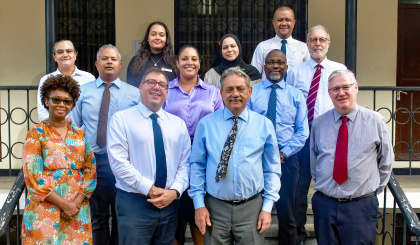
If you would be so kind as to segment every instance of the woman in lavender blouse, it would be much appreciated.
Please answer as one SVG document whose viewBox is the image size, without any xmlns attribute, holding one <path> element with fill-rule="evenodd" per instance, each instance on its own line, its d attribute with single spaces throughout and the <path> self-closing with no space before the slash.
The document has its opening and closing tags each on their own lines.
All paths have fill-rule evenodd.
<svg viewBox="0 0 420 245">
<path fill-rule="evenodd" d="M 198 76 L 198 72 L 200 68 L 200 56 L 196 48 L 190 45 L 187 45 L 180 48 L 176 62 L 179 67 L 180 76 L 169 82 L 168 94 L 167 99 L 163 107 L 168 112 L 182 118 L 185 122 L 191 138 L 191 142 L 193 141 L 195 129 L 200 119 L 213 112 L 224 108 L 223 103 L 219 89 L 215 86 L 202 81 Z M 185 234 L 187 222 L 190 224 L 191 233 L 195 244 L 204 244 L 202 235 L 196 226 L 194 215 L 195 211 L 192 199 L 188 195 L 186 190 L 181 198 L 180 208 L 177 231 L 175 236 L 176 240 L 175 244 L 184 244 L 185 240 Z"/>
</svg>

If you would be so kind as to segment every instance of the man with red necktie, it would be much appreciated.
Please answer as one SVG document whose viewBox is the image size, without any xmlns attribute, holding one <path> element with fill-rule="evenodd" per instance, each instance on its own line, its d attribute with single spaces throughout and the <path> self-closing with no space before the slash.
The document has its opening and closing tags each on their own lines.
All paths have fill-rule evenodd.
<svg viewBox="0 0 420 245">
<path fill-rule="evenodd" d="M 330 75 L 328 81 L 328 92 L 333 104 L 334 108 L 318 117 L 313 121 L 310 139 L 310 157 L 311 174 L 316 183 L 314 188 L 316 191 L 312 199 L 312 206 L 314 214 L 315 231 L 318 244 L 375 244 L 378 209 L 378 201 L 376 195 L 383 191 L 389 180 L 394 160 L 393 148 L 387 128 L 385 120 L 381 114 L 358 105 L 356 101 L 358 89 L 358 84 L 353 73 L 348 70 L 337 70 Z"/>
<path fill-rule="evenodd" d="M 305 62 L 295 67 L 288 72 L 286 83 L 291 85 L 301 90 L 305 98 L 308 111 L 308 122 L 311 131 L 311 123 L 315 118 L 333 108 L 333 104 L 328 94 L 328 77 L 333 71 L 347 69 L 344 65 L 327 59 L 327 53 L 331 43 L 329 34 L 327 29 L 320 24 L 309 29 L 307 37 L 307 45 L 311 58 Z M 307 197 L 311 179 L 309 164 L 309 138 L 302 149 L 298 154 L 300 166 L 298 185 L 296 195 L 296 201 L 295 218 L 300 244 L 304 244 L 306 237 L 306 233 L 305 229 L 307 206 L 308 208 Z"/>
</svg>

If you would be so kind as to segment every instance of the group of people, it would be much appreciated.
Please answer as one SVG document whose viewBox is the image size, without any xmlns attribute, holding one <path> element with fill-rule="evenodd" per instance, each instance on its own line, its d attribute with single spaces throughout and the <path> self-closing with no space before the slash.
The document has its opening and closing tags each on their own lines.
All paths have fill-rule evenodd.
<svg viewBox="0 0 420 245">
<path fill-rule="evenodd" d="M 22 244 L 184 244 L 186 228 L 189 222 L 194 244 L 263 244 L 264 233 L 271 225 L 271 212 L 275 204 L 278 220 L 278 243 L 290 245 L 304 244 L 308 192 L 311 179 L 315 180 L 315 193 L 312 200 L 317 244 L 375 244 L 378 208 L 377 194 L 383 190 L 389 179 L 393 163 L 392 145 L 383 116 L 356 104 L 358 84 L 353 73 L 343 65 L 327 59 L 330 37 L 326 28 L 320 25 L 309 28 L 306 44 L 291 37 L 296 20 L 292 8 L 280 7 L 274 13 L 272 22 L 277 36 L 258 44 L 250 65 L 243 62 L 241 45 L 237 36 L 229 34 L 222 37 L 212 68 L 204 75 L 204 82 L 198 75 L 200 68 L 200 54 L 193 45 L 182 46 L 175 57 L 167 25 L 161 22 L 153 22 L 148 27 L 140 49 L 127 68 L 127 83 L 120 80 L 121 54 L 115 46 L 108 44 L 98 50 L 95 62 L 99 75 L 96 80 L 91 74 L 78 70 L 75 64 L 77 53 L 71 41 L 61 40 L 54 45 L 53 56 L 58 65 L 58 70 L 41 78 L 38 93 L 38 114 L 40 122 L 28 132 L 22 155 L 23 167 L 28 193 L 22 225 Z"/>
</svg>

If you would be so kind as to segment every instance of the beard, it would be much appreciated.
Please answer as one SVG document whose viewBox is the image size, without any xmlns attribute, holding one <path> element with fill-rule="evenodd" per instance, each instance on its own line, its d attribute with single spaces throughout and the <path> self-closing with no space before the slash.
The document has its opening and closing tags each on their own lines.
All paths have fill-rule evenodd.
<svg viewBox="0 0 420 245">
<path fill-rule="evenodd" d="M 310 54 L 313 59 L 320 59 L 326 56 L 326 55 L 328 51 L 328 47 L 327 47 L 323 49 L 318 48 L 313 50 Z M 315 52 L 316 50 L 320 50 L 322 52 Z"/>
<path fill-rule="evenodd" d="M 271 74 L 267 77 L 269 77 L 270 81 L 279 81 L 281 78 L 281 74 L 277 75 L 271 75 Z"/>
</svg>

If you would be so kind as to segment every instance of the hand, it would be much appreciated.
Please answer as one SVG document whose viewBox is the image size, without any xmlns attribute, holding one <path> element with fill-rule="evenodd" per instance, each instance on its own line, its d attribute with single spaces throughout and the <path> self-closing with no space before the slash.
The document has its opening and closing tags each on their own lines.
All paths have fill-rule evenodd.
<svg viewBox="0 0 420 245">
<path fill-rule="evenodd" d="M 283 153 L 281 151 L 280 154 L 281 163 L 285 163 L 284 160 L 285 158 Z"/>
<path fill-rule="evenodd" d="M 257 230 L 260 230 L 260 234 L 267 230 L 270 227 L 271 223 L 271 213 L 266 211 L 262 210 L 259 215 L 258 219 Z"/>
<path fill-rule="evenodd" d="M 67 201 L 61 207 L 64 213 L 68 218 L 72 218 L 76 217 L 80 210 L 80 209 L 75 202 Z"/>
<path fill-rule="evenodd" d="M 161 194 L 163 192 L 159 191 L 164 189 L 157 187 L 153 185 L 152 186 L 149 191 L 148 194 L 149 197 L 150 195 L 151 199 L 159 198 L 158 197 L 160 196 L 159 193 Z"/>
<path fill-rule="evenodd" d="M 147 201 L 151 203 L 155 206 L 160 209 L 162 209 L 166 207 L 170 204 L 177 198 L 177 194 L 175 190 L 167 190 L 159 188 L 158 189 L 154 195 L 158 196 L 155 198 L 147 199 Z"/>
<path fill-rule="evenodd" d="M 81 209 L 81 205 L 84 200 L 85 200 L 85 196 L 83 194 L 79 193 L 73 201 L 75 203 L 79 210 Z"/>
<path fill-rule="evenodd" d="M 195 209 L 195 220 L 196 224 L 200 231 L 202 235 L 204 235 L 206 231 L 206 225 L 209 226 L 211 226 L 210 218 L 210 215 L 206 207 L 200 207 L 202 208 Z"/>
</svg>

